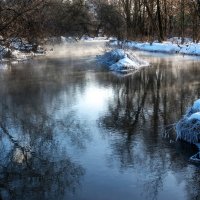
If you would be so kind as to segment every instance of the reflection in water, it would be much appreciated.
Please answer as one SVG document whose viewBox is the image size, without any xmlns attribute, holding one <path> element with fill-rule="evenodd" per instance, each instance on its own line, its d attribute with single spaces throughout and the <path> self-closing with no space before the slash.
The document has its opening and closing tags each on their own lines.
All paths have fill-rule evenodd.
<svg viewBox="0 0 200 200">
<path fill-rule="evenodd" d="M 43 108 L 43 104 L 39 104 L 41 112 L 31 108 L 30 105 L 23 104 L 23 107 L 17 106 L 9 97 L 6 102 L 9 102 L 7 104 L 1 103 L 1 121 L 0 125 L 1 137 L 1 146 L 0 150 L 1 154 L 0 166 L 1 192 L 2 199 L 62 199 L 66 194 L 66 190 L 74 191 L 79 184 L 79 178 L 85 174 L 84 169 L 78 164 L 74 163 L 68 155 L 66 151 L 59 146 L 60 140 L 56 134 L 61 125 L 62 131 L 68 132 L 74 142 L 78 136 L 73 135 L 69 129 L 71 128 L 75 131 L 81 131 L 81 126 L 78 124 L 66 124 L 62 127 L 63 122 L 53 119 L 45 114 L 45 108 Z M 37 98 L 37 95 L 33 95 L 32 98 Z"/>
<path fill-rule="evenodd" d="M 107 161 L 112 162 L 119 161 L 120 167 L 123 171 L 130 167 L 134 171 L 138 171 L 136 176 L 140 178 L 137 182 L 139 187 L 143 187 L 146 192 L 142 194 L 144 199 L 155 199 L 159 198 L 164 199 L 164 197 L 160 196 L 160 191 L 164 190 L 166 178 L 175 178 L 171 171 L 176 172 L 186 170 L 189 174 L 191 169 L 185 168 L 185 164 L 186 160 L 184 156 L 188 154 L 187 158 L 193 150 L 189 145 L 175 142 L 174 131 L 168 130 L 168 125 L 174 123 L 183 115 L 185 110 L 190 104 L 194 100 L 199 97 L 199 76 L 198 63 L 194 63 L 190 68 L 174 69 L 171 62 L 168 63 L 163 59 L 155 64 L 152 69 L 144 70 L 133 75 L 133 77 L 125 78 L 121 80 L 117 79 L 114 85 L 115 92 L 114 100 L 110 102 L 107 114 L 100 119 L 100 124 L 104 129 L 120 134 L 111 141 L 112 152 Z M 193 175 L 191 186 L 185 185 L 182 189 L 188 188 L 190 195 L 189 199 L 194 199 L 199 198 L 198 193 L 200 186 L 194 191 L 193 185 L 200 181 L 199 176 Z M 182 177 L 178 177 L 182 182 L 188 175 L 180 173 Z M 172 142 L 171 146 L 167 141 Z M 182 192 L 176 191 L 179 195 Z M 180 198 L 178 195 L 175 199 Z M 176 155 L 178 150 L 179 155 Z M 185 198 L 183 194 L 182 199 Z M 168 133 L 167 135 L 163 134 Z"/>
<path fill-rule="evenodd" d="M 60 83 L 57 81 L 60 74 L 50 74 L 46 73 L 46 69 L 41 69 L 41 72 L 36 71 L 28 65 L 24 65 L 29 69 L 14 69 L 5 72 L 1 79 L 4 84 L 1 85 L 0 124 L 0 138 L 1 142 L 0 149 L 1 154 L 0 165 L 0 183 L 1 198 L 6 199 L 64 199 L 68 198 L 69 194 L 73 193 L 80 183 L 80 179 L 85 173 L 84 168 L 73 160 L 67 153 L 66 149 L 62 148 L 61 141 L 64 136 L 67 136 L 72 144 L 82 148 L 84 147 L 84 140 L 88 140 L 89 136 L 86 131 L 87 127 L 80 122 L 73 111 L 69 108 L 62 112 L 58 110 L 57 115 L 54 115 L 66 93 L 60 95 L 61 91 L 65 86 L 61 79 Z M 70 93 L 72 88 L 65 90 Z M 71 101 L 67 101 L 68 105 L 70 105 Z M 81 77 L 77 80 L 82 81 Z"/>
<path fill-rule="evenodd" d="M 89 43 L 89 49 L 79 57 L 72 58 L 73 52 L 67 51 L 69 54 L 66 59 L 62 53 L 45 60 L 38 60 L 8 67 L 0 71 L 0 194 L 2 199 L 102 199 L 163 199 L 199 199 L 200 184 L 199 168 L 188 163 L 188 159 L 195 149 L 187 144 L 175 141 L 175 134 L 169 125 L 174 123 L 184 114 L 187 107 L 200 96 L 199 67 L 199 60 L 191 61 L 186 57 L 179 59 L 172 56 L 158 56 L 146 53 L 138 53 L 152 63 L 152 67 L 125 77 L 120 77 L 100 67 L 95 66 L 94 59 L 96 52 L 90 56 L 94 44 Z M 83 50 L 82 46 L 79 51 Z"/>
</svg>

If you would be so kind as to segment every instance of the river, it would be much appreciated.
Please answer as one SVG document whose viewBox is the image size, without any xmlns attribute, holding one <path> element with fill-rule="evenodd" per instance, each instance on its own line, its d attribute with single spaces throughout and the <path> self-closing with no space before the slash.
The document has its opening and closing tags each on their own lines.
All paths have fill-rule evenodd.
<svg viewBox="0 0 200 200">
<path fill-rule="evenodd" d="M 126 76 L 113 73 L 95 63 L 95 56 L 102 53 L 103 46 L 101 42 L 88 42 L 64 47 L 55 47 L 54 51 L 48 57 L 16 64 L 8 64 L 0 69 L 0 199 L 17 200 L 53 199 L 66 200 L 144 200 L 183 200 L 200 199 L 200 175 L 199 167 L 188 162 L 189 157 L 196 152 L 195 148 L 185 143 L 177 142 L 174 130 L 171 125 L 178 121 L 192 103 L 200 97 L 200 59 L 195 57 L 158 54 L 143 52 L 136 52 L 137 55 L 151 63 L 152 66 Z"/>
</svg>

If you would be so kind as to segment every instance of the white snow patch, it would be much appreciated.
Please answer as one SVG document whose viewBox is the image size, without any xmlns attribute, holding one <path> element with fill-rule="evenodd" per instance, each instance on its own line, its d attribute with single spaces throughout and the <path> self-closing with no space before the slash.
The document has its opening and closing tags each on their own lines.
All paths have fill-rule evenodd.
<svg viewBox="0 0 200 200">
<path fill-rule="evenodd" d="M 7 70 L 8 68 L 8 64 L 6 63 L 1 63 L 0 61 L 0 70 Z"/>
<path fill-rule="evenodd" d="M 0 59 L 1 61 L 5 61 L 5 59 L 9 59 L 7 61 L 11 60 L 22 61 L 27 60 L 35 56 L 38 56 L 45 55 L 46 52 L 45 51 L 41 46 L 38 46 L 35 53 L 32 51 L 34 46 L 34 45 L 28 43 L 17 38 L 11 39 L 9 39 L 9 48 L 8 48 L 4 46 L 0 45 Z"/>
<path fill-rule="evenodd" d="M 200 56 L 200 44 L 196 44 L 192 43 L 193 44 L 185 45 L 183 46 L 180 51 L 181 54 L 194 55 Z"/>
<path fill-rule="evenodd" d="M 9 48 L 12 49 L 23 51 L 28 52 L 32 51 L 34 47 L 34 45 L 29 43 L 25 40 L 20 38 L 10 38 L 9 41 Z"/>
<path fill-rule="evenodd" d="M 193 114 L 187 119 L 190 120 L 194 120 L 192 119 L 199 120 L 200 120 L 200 112 L 198 112 Z"/>
<path fill-rule="evenodd" d="M 112 50 L 108 52 L 107 52 L 102 56 L 99 57 L 99 62 L 108 67 L 109 67 L 110 70 L 120 72 L 126 72 L 134 70 L 138 70 L 140 68 L 145 66 L 149 66 L 149 63 L 140 59 L 135 55 L 131 52 L 125 51 L 121 49 L 115 49 L 117 50 Z"/>
<path fill-rule="evenodd" d="M 124 47 L 132 49 L 138 49 L 144 51 L 155 52 L 168 53 L 172 54 L 176 53 L 190 55 L 200 56 L 200 43 L 195 43 L 191 42 L 189 38 L 186 38 L 185 41 L 186 41 L 185 43 L 181 45 L 179 39 L 178 41 L 174 43 L 173 38 L 172 40 L 164 41 L 163 43 L 153 42 L 152 43 L 146 42 L 125 41 L 121 42 L 116 40 L 112 40 L 108 43 L 112 46 L 122 45 Z"/>
<path fill-rule="evenodd" d="M 199 99 L 195 101 L 192 107 L 192 109 L 200 111 L 200 99 Z"/>
<path fill-rule="evenodd" d="M 141 66 L 139 66 L 139 63 L 138 63 L 134 61 L 133 61 L 127 57 L 124 58 L 120 60 L 116 63 L 110 66 L 110 69 L 114 71 L 122 71 L 120 72 L 132 70 L 134 69 L 132 68 L 137 69 Z"/>
<path fill-rule="evenodd" d="M 180 49 L 176 44 L 164 43 L 151 43 L 153 44 L 149 43 L 136 43 L 133 45 L 132 43 L 132 49 L 133 47 L 135 48 L 146 51 L 155 52 L 171 53 L 175 53 L 179 51 Z"/>
<path fill-rule="evenodd" d="M 18 50 L 14 50 L 13 52 L 12 50 L 12 56 L 16 59 L 14 60 L 20 61 L 24 61 L 29 59 L 33 57 L 34 55 L 34 53 L 33 52 L 29 53 L 22 53 L 22 52 Z"/>
</svg>

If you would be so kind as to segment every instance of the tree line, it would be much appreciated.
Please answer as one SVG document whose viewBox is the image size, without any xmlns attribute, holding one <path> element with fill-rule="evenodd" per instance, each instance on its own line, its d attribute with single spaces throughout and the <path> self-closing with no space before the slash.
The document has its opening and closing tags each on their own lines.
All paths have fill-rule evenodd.
<svg viewBox="0 0 200 200">
<path fill-rule="evenodd" d="M 0 0 L 0 35 L 3 39 L 8 38 L 18 37 L 27 39 L 30 42 L 36 42 L 40 39 L 53 36 L 67 35 L 79 37 L 84 34 L 95 36 L 100 32 L 108 36 L 114 36 L 119 39 L 148 40 L 150 41 L 157 40 L 161 42 L 165 39 L 174 36 L 181 37 L 183 43 L 185 37 L 189 37 L 193 39 L 193 41 L 199 41 L 200 37 L 199 29 L 200 25 L 200 0 Z"/>
<path fill-rule="evenodd" d="M 195 41 L 199 41 L 200 37 L 199 29 L 200 27 L 200 0 L 112 0 L 108 1 L 100 0 L 95 0 L 99 8 L 99 13 L 104 27 L 108 33 L 112 35 L 112 34 L 116 33 L 116 25 L 119 24 L 117 32 L 118 32 L 118 37 L 121 37 L 129 39 L 154 40 L 162 41 L 167 38 L 175 36 L 183 38 L 184 41 L 184 37 L 190 37 Z M 112 12 L 108 12 L 109 9 Z"/>
<path fill-rule="evenodd" d="M 68 0 L 3 0 L 5 1 L 0 0 L 0 35 L 3 39 L 10 38 L 23 38 L 32 43 L 36 42 L 41 39 L 53 36 L 68 35 L 76 35 L 78 36 L 89 32 L 88 27 L 90 23 L 90 16 L 88 8 L 83 0 L 76 0 L 72 1 Z"/>
</svg>

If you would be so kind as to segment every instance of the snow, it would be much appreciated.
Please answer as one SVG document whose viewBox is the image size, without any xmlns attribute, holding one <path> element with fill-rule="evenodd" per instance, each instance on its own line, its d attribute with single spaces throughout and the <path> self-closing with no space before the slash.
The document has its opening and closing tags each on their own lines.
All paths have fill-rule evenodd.
<svg viewBox="0 0 200 200">
<path fill-rule="evenodd" d="M 117 40 L 112 40 L 108 43 L 112 46 L 117 46 L 119 42 L 120 43 L 123 47 L 131 49 L 136 49 L 144 51 L 155 52 L 168 53 L 172 54 L 176 53 L 189 55 L 193 55 L 200 56 L 200 43 L 194 43 L 188 38 L 185 39 L 186 42 L 183 45 L 179 44 L 181 42 L 177 39 L 176 41 L 173 37 L 173 39 L 166 41 L 162 43 L 156 42 L 151 43 L 147 42 L 142 42 L 128 41 L 118 42 Z"/>
<path fill-rule="evenodd" d="M 24 40 L 19 38 L 12 38 L 8 39 L 8 48 L 2 45 L 0 45 L 0 61 L 6 61 L 4 58 L 8 59 L 7 61 L 11 60 L 22 61 L 28 60 L 34 56 L 45 55 L 45 50 L 40 46 L 38 46 L 34 54 L 34 52 L 33 52 L 35 45 L 36 44 L 31 44 Z"/>
<path fill-rule="evenodd" d="M 131 46 L 130 47 L 146 51 L 155 52 L 171 53 L 175 53 L 179 51 L 180 49 L 176 44 L 164 43 L 151 43 L 153 44 L 149 43 L 131 43 L 127 46 Z"/>
<path fill-rule="evenodd" d="M 117 49 L 115 50 L 114 50 L 107 52 L 102 56 L 99 56 L 98 59 L 99 62 L 106 66 L 110 66 L 114 64 L 125 57 L 125 51 L 121 49 Z"/>
<path fill-rule="evenodd" d="M 195 101 L 192 107 L 193 110 L 197 110 L 200 111 L 200 99 L 199 99 Z"/>
<path fill-rule="evenodd" d="M 110 69 L 113 71 L 122 71 L 120 72 L 132 70 L 133 68 L 138 69 L 140 67 L 138 63 L 134 61 L 133 61 L 127 57 L 124 58 L 120 60 L 116 63 L 110 66 Z"/>
<path fill-rule="evenodd" d="M 126 72 L 134 70 L 138 70 L 140 68 L 145 66 L 149 66 L 149 63 L 140 59 L 133 54 L 133 53 L 129 51 L 125 51 L 121 49 L 116 49 L 105 53 L 103 56 L 98 57 L 98 61 L 102 64 L 106 66 L 112 71 L 122 72 Z"/>
<path fill-rule="evenodd" d="M 14 50 L 13 52 L 12 50 L 12 55 L 15 59 L 15 60 L 19 61 L 23 61 L 27 60 L 32 57 L 36 55 L 32 52 L 30 53 L 24 53 L 18 50 Z"/>
<path fill-rule="evenodd" d="M 61 43 L 64 44 L 72 43 L 77 42 L 77 38 L 73 37 L 67 37 L 61 36 Z"/>
<path fill-rule="evenodd" d="M 176 129 L 177 139 L 180 139 L 186 141 L 190 143 L 196 144 L 196 143 L 200 142 L 200 99 L 199 99 L 195 101 L 191 108 L 189 108 L 185 115 L 176 125 Z"/>
<path fill-rule="evenodd" d="M 81 39 L 81 41 L 88 42 L 95 42 L 108 41 L 106 42 L 110 41 L 106 38 L 108 37 L 99 37 L 101 36 L 96 37 L 82 36 Z"/>
<path fill-rule="evenodd" d="M 34 45 L 29 43 L 26 41 L 20 38 L 11 38 L 9 42 L 10 42 L 10 48 L 13 49 L 22 51 L 26 51 L 26 52 L 34 50 L 33 49 Z"/>
<path fill-rule="evenodd" d="M 191 156 L 189 160 L 192 162 L 196 163 L 200 163 L 200 152 L 196 153 L 195 155 Z"/>
<path fill-rule="evenodd" d="M 200 112 L 198 112 L 193 114 L 187 119 L 190 120 L 195 120 L 193 119 L 198 120 L 200 121 Z"/>
<path fill-rule="evenodd" d="M 179 51 L 181 54 L 194 55 L 200 56 L 200 44 L 189 44 L 191 45 L 186 45 L 182 47 L 180 51 Z"/>
<path fill-rule="evenodd" d="M 8 68 L 8 64 L 0 62 L 0 71 L 3 70 L 7 70 Z"/>
</svg>

